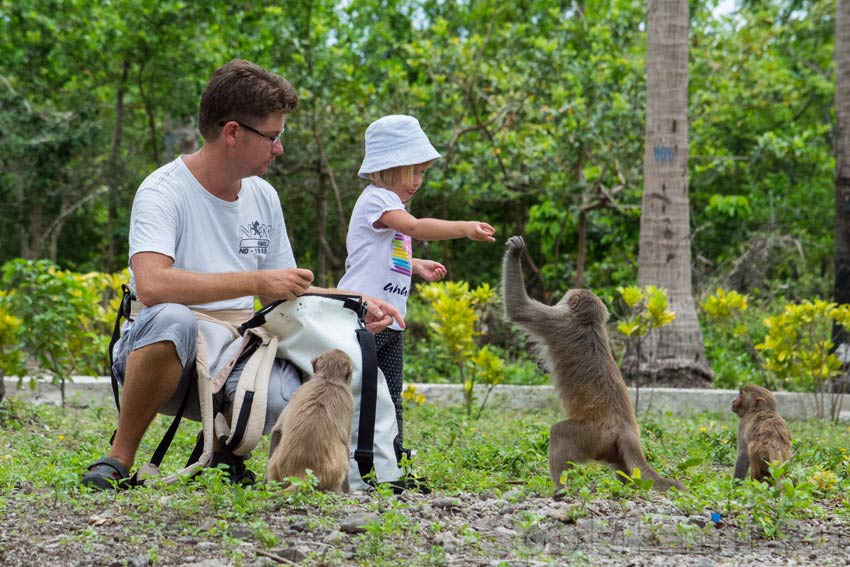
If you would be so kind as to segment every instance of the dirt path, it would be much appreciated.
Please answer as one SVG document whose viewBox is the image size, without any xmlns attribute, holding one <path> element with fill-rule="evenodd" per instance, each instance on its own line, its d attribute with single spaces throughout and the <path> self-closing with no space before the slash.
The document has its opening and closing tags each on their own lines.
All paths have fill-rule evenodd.
<svg viewBox="0 0 850 567">
<path fill-rule="evenodd" d="M 644 499 L 616 501 L 596 500 L 583 506 L 577 501 L 554 502 L 548 497 L 525 497 L 518 491 L 501 495 L 427 496 L 407 493 L 400 497 L 361 494 L 335 499 L 320 506 L 281 504 L 243 520 L 219 513 L 186 515 L 168 502 L 177 498 L 145 489 L 148 495 L 130 500 L 112 495 L 87 495 L 83 498 L 55 501 L 53 491 L 33 495 L 24 488 L 7 495 L 0 544 L 0 566 L 154 565 L 211 567 L 237 565 L 454 565 L 466 567 L 489 565 L 698 565 L 850 565 L 850 551 L 845 544 L 848 528 L 830 514 L 820 520 L 785 524 L 785 539 L 769 540 L 757 537 L 747 527 L 725 523 L 715 524 L 708 514 L 684 516 L 665 497 L 651 493 Z"/>
</svg>

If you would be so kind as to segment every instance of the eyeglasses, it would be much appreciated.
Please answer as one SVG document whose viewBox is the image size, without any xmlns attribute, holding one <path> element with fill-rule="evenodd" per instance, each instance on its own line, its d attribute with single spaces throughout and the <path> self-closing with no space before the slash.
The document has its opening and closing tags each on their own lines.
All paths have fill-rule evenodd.
<svg viewBox="0 0 850 567">
<path fill-rule="evenodd" d="M 273 146 L 277 142 L 281 141 L 281 137 L 285 131 L 285 129 L 281 131 L 278 135 L 274 136 L 266 134 L 248 125 L 242 123 L 238 121 L 234 121 L 241 127 L 246 129 L 270 141 Z M 219 123 L 219 126 L 223 126 L 228 122 L 226 121 Z"/>
</svg>

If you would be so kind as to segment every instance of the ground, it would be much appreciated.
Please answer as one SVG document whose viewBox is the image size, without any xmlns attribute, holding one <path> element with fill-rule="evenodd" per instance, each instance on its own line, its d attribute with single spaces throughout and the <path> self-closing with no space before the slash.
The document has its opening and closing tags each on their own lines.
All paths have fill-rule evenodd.
<svg viewBox="0 0 850 567">
<path fill-rule="evenodd" d="M 80 566 L 121 565 L 217 566 L 294 564 L 303 565 L 561 565 L 566 564 L 585 565 L 848 565 L 850 552 L 842 543 L 849 526 L 829 516 L 813 521 L 788 523 L 784 539 L 771 541 L 751 535 L 746 526 L 712 522 L 709 514 L 683 517 L 665 496 L 648 492 L 645 498 L 625 501 L 595 500 L 584 505 L 572 498 L 559 503 L 546 496 L 525 496 L 514 490 L 497 497 L 491 493 L 454 496 L 407 494 L 392 496 L 385 493 L 327 497 L 320 504 L 280 503 L 262 514 L 266 522 L 222 520 L 219 511 L 208 515 L 199 510 L 188 515 L 168 503 L 180 504 L 180 498 L 149 488 L 137 489 L 156 503 L 146 509 L 143 498 L 111 494 L 86 495 L 83 504 L 54 499 L 53 493 L 36 500 L 24 485 L 7 497 L 3 531 L 0 535 L 0 564 L 7 566 L 52 565 Z M 209 488 L 189 488 L 200 493 Z"/>
<path fill-rule="evenodd" d="M 413 407 L 408 414 L 410 445 L 420 450 L 412 466 L 427 476 L 434 493 L 393 495 L 388 489 L 344 495 L 316 493 L 306 486 L 289 495 L 278 485 L 230 486 L 221 470 L 207 470 L 197 479 L 167 486 L 150 486 L 122 491 L 92 492 L 78 484 L 82 470 L 105 450 L 116 419 L 108 399 L 91 406 L 57 408 L 12 401 L 0 404 L 0 518 L 0 565 L 157 566 L 361 565 L 366 566 L 424 565 L 493 566 L 564 565 L 849 565 L 850 549 L 844 544 L 850 529 L 850 462 L 845 444 L 850 427 L 815 421 L 789 423 L 795 440 L 795 460 L 780 485 L 731 482 L 735 442 L 734 417 L 705 414 L 690 417 L 652 416 L 641 418 L 644 447 L 651 462 L 662 474 L 684 480 L 689 491 L 661 493 L 619 482 L 610 470 L 599 464 L 582 465 L 566 473 L 567 496 L 554 502 L 546 461 L 549 425 L 559 418 L 558 412 L 487 410 L 480 419 L 470 418 L 461 408 Z M 168 472 L 179 469 L 194 444 L 197 423 L 180 428 L 164 465 Z M 171 420 L 161 417 L 146 437 L 137 460 L 150 455 Z M 268 443 L 264 437 L 249 466 L 262 477 Z"/>
</svg>

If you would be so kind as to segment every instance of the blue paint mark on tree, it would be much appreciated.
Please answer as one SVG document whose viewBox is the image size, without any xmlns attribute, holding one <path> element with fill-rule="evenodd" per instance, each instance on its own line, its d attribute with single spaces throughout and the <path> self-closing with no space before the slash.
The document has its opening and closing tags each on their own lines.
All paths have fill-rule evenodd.
<svg viewBox="0 0 850 567">
<path fill-rule="evenodd" d="M 655 146 L 653 149 L 654 159 L 658 162 L 670 162 L 674 161 L 675 153 L 674 148 L 665 146 Z"/>
</svg>

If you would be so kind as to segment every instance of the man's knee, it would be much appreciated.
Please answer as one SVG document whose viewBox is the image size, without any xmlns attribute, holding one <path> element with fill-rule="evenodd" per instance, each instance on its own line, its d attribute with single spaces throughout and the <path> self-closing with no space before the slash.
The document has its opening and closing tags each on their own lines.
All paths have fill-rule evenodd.
<svg viewBox="0 0 850 567">
<path fill-rule="evenodd" d="M 184 305 L 172 303 L 167 303 L 152 307 L 148 320 L 143 322 L 135 341 L 135 350 L 161 343 L 165 343 L 171 352 L 176 352 L 183 365 L 194 358 L 196 352 L 198 327 L 196 318 L 190 309 Z M 165 348 L 164 345 L 157 348 Z"/>
<path fill-rule="evenodd" d="M 183 331 L 187 337 L 195 338 L 197 331 L 197 321 L 193 313 L 187 306 L 173 303 L 161 304 L 152 322 L 158 329 L 173 329 Z"/>
</svg>

